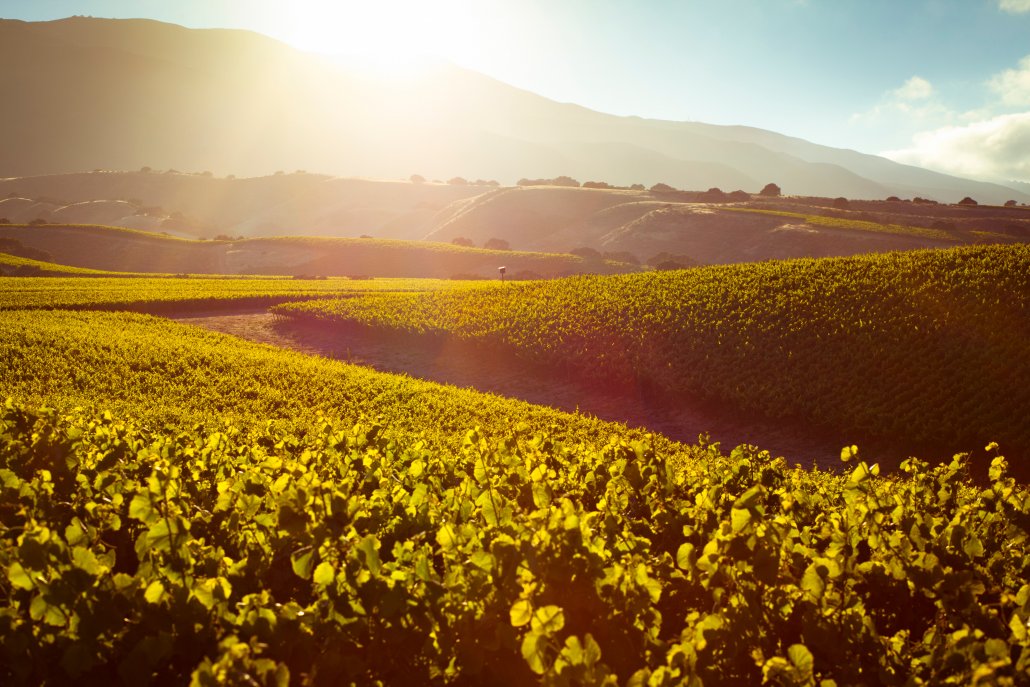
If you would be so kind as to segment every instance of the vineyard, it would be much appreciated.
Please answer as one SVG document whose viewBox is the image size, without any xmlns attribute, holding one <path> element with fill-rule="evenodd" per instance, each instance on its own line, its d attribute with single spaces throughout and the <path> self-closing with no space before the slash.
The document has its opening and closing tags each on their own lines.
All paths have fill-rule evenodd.
<svg viewBox="0 0 1030 687">
<path fill-rule="evenodd" d="M 0 277 L 7 275 L 46 276 L 111 276 L 115 273 L 107 272 L 85 268 L 72 267 L 15 255 L 0 252 Z"/>
<path fill-rule="evenodd" d="M 1023 245 L 970 247 L 819 260 L 801 260 L 707 267 L 687 271 L 570 279 L 495 287 L 473 292 L 439 292 L 400 297 L 387 294 L 278 306 L 276 312 L 287 317 L 344 327 L 358 325 L 422 336 L 456 337 L 510 350 L 517 355 L 575 373 L 625 379 L 658 393 L 703 395 L 773 418 L 793 418 L 855 438 L 882 438 L 951 451 L 970 451 L 996 440 L 1021 466 L 1030 456 L 1030 425 L 1014 419 L 1030 417 L 1030 247 Z"/>
<path fill-rule="evenodd" d="M 846 685 L 1027 684 L 1030 663 L 1030 490 L 1010 475 L 1007 446 L 1020 447 L 1019 422 L 1027 323 L 1027 249 L 996 247 L 504 285 L 426 280 L 371 280 L 58 278 L 0 279 L 0 476 L 0 684 L 423 684 Z M 279 308 L 284 316 L 487 342 L 618 377 L 645 378 L 658 390 L 704 378 L 711 387 L 754 384 L 748 373 L 768 376 L 745 397 L 805 407 L 805 392 L 846 384 L 833 407 L 856 418 L 873 385 L 860 378 L 840 382 L 844 364 L 861 377 L 886 360 L 894 393 L 922 373 L 936 382 L 939 419 L 989 434 L 990 469 L 959 455 L 936 468 L 912 458 L 888 476 L 852 446 L 843 449 L 841 473 L 804 470 L 751 446 L 687 445 L 619 424 L 259 345 L 148 315 L 91 309 L 201 306 L 323 297 Z M 902 397 L 914 433 L 925 410 L 920 388 Z M 962 402 L 973 375 L 993 399 L 988 408 Z M 777 390 L 794 359 L 808 373 L 807 385 Z M 759 368 L 756 349 L 773 357 Z"/>
<path fill-rule="evenodd" d="M 504 438 L 469 431 L 460 452 L 442 455 L 393 438 L 378 425 L 332 426 L 305 440 L 273 433 L 240 444 L 231 433 L 152 435 L 104 415 L 60 417 L 9 406 L 3 415 L 5 526 L 21 533 L 3 541 L 9 596 L 2 630 L 7 679 L 32 683 L 107 676 L 135 684 L 186 679 L 272 684 L 349 682 L 526 684 L 539 675 L 552 684 L 618 682 L 743 684 L 866 683 L 995 683 L 1027 673 L 1029 605 L 1024 530 L 1013 523 L 1030 515 L 1027 496 L 1004 477 L 1004 460 L 995 461 L 993 485 L 977 493 L 964 486 L 962 460 L 932 472 L 913 461 L 910 481 L 882 482 L 862 463 L 847 480 L 808 475 L 744 449 L 724 458 L 712 450 L 690 471 L 677 474 L 646 444 L 617 441 L 593 450 L 563 448 L 542 434 L 512 432 Z"/>
<path fill-rule="evenodd" d="M 231 307 L 243 301 L 259 306 L 294 299 L 348 295 L 371 292 L 410 292 L 443 289 L 481 288 L 482 282 L 433 279 L 404 279 L 400 278 L 366 279 L 333 278 L 329 279 L 298 279 L 267 277 L 238 278 L 184 275 L 180 276 L 142 277 L 50 278 L 43 280 L 32 277 L 0 277 L 0 310 L 79 308 L 140 308 L 179 307 L 186 304 L 208 308 Z"/>
</svg>

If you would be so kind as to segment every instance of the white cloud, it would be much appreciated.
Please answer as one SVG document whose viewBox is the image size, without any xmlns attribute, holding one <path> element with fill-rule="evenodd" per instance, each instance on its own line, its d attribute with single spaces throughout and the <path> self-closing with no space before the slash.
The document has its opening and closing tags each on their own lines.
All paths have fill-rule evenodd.
<svg viewBox="0 0 1030 687">
<path fill-rule="evenodd" d="M 927 80 L 919 76 L 913 76 L 907 80 L 903 86 L 891 92 L 895 98 L 904 101 L 912 101 L 925 100 L 934 95 L 934 89 L 931 83 Z"/>
<path fill-rule="evenodd" d="M 940 125 L 951 121 L 953 114 L 949 109 L 938 102 L 935 97 L 936 91 L 929 81 L 919 76 L 912 76 L 901 86 L 885 93 L 880 103 L 866 111 L 852 115 L 851 123 L 877 124 L 889 119 L 893 127 L 899 119 L 910 125 L 914 122 L 923 127 Z"/>
<path fill-rule="evenodd" d="M 1030 181 L 1030 112 L 997 116 L 962 126 L 949 126 L 916 134 L 910 148 L 882 153 L 887 157 L 903 163 L 916 165 L 948 173 L 985 179 Z"/>
<path fill-rule="evenodd" d="M 1006 70 L 992 77 L 988 82 L 988 86 L 1000 97 L 1003 104 L 1011 106 L 1023 106 L 1030 105 L 1030 54 L 1020 61 L 1017 68 Z M 1030 8 L 1030 0 L 1026 0 L 1026 4 Z"/>
<path fill-rule="evenodd" d="M 1012 13 L 1025 13 L 1030 12 L 1030 0 L 999 0 L 999 8 L 1004 11 Z"/>
</svg>

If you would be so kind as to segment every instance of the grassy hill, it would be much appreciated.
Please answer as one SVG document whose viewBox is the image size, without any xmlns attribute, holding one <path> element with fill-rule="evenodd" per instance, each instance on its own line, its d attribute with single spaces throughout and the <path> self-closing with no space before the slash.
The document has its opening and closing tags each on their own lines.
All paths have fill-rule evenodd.
<svg viewBox="0 0 1030 687">
<path fill-rule="evenodd" d="M 575 255 L 491 250 L 461 247 L 442 243 L 373 239 L 294 237 L 246 239 L 235 241 L 199 241 L 115 227 L 54 225 L 0 225 L 0 238 L 11 238 L 30 248 L 45 251 L 64 264 L 102 270 L 166 273 L 304 275 L 448 278 L 464 275 L 497 278 L 499 266 L 505 266 L 509 276 L 545 277 L 582 272 L 612 273 L 640 269 L 623 263 L 587 261 Z"/>
<path fill-rule="evenodd" d="M 705 265 L 800 257 L 828 257 L 897 250 L 945 247 L 961 244 L 1030 240 L 1030 208 L 973 207 L 886 201 L 846 201 L 842 207 L 829 198 L 765 198 L 753 195 L 742 201 L 713 200 L 720 195 L 694 192 L 652 192 L 539 186 L 499 189 L 455 204 L 440 215 L 429 240 L 449 241 L 460 235 L 480 242 L 491 236 L 507 236 L 518 245 L 536 250 L 569 250 L 584 246 L 607 252 L 629 251 L 644 261 L 660 253 L 682 254 Z"/>
<path fill-rule="evenodd" d="M 454 337 L 507 348 L 524 357 L 593 376 L 600 374 L 670 394 L 685 393 L 706 396 L 773 417 L 798 418 L 850 438 L 886 438 L 912 447 L 931 446 L 944 451 L 980 449 L 990 441 L 999 441 L 1011 454 L 1030 461 L 1030 381 L 1026 344 L 1030 337 L 1030 246 L 1019 244 L 814 260 L 800 260 L 702 268 L 668 273 L 576 278 L 460 293 L 446 292 L 399 298 L 383 294 L 349 300 L 278 306 L 283 315 L 341 324 L 354 323 L 415 334 Z"/>
<path fill-rule="evenodd" d="M 89 172 L 0 179 L 0 217 L 15 223 L 26 223 L 39 219 L 58 224 L 100 224 L 167 232 L 198 238 L 212 238 L 220 234 L 235 236 L 275 236 L 300 232 L 306 235 L 357 236 L 368 234 L 382 238 L 421 239 L 432 230 L 435 214 L 452 203 L 490 190 L 485 186 L 335 178 L 321 174 L 291 173 L 249 178 L 218 178 L 208 175 L 162 171 L 134 172 Z"/>
</svg>

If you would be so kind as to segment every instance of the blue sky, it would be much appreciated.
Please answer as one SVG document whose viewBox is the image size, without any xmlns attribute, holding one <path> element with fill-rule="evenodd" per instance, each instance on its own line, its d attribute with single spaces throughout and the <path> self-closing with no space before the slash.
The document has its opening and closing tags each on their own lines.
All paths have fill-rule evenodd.
<svg viewBox="0 0 1030 687">
<path fill-rule="evenodd" d="M 147 17 L 194 27 L 229 27 L 255 30 L 317 52 L 347 54 L 375 62 L 401 64 L 431 58 L 448 60 L 551 98 L 615 114 L 757 126 L 832 146 L 852 148 L 967 176 L 1030 181 L 1030 0 L 491 0 L 77 0 L 0 0 L 0 16 L 33 21 L 81 14 L 105 17 Z"/>
</svg>

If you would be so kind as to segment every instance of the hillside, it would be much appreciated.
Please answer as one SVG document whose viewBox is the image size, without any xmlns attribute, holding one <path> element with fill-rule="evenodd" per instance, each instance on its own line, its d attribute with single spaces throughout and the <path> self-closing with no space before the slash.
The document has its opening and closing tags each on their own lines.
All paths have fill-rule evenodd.
<svg viewBox="0 0 1030 687">
<path fill-rule="evenodd" d="M 359 237 L 366 234 L 382 238 L 421 239 L 433 229 L 433 217 L 449 204 L 490 190 L 484 186 L 343 179 L 313 174 L 293 173 L 254 178 L 216 178 L 209 175 L 168 172 L 106 172 L 64 174 L 0 179 L 0 217 L 14 223 L 26 223 L 39 219 L 58 224 L 99 224 L 173 233 L 198 238 L 212 238 L 221 234 L 235 236 L 277 236 L 293 234 Z"/>
<path fill-rule="evenodd" d="M 910 201 L 848 200 L 844 204 L 826 197 L 771 197 L 713 192 L 659 191 L 548 186 L 499 187 L 491 185 L 349 179 L 295 173 L 256 178 L 219 178 L 197 174 L 141 172 L 98 172 L 0 179 L 0 220 L 17 223 L 106 224 L 192 238 L 290 236 L 376 237 L 450 242 L 461 236 L 480 246 L 497 237 L 519 250 L 563 253 L 585 247 L 608 253 L 628 252 L 644 263 L 662 253 L 685 257 L 692 263 L 712 264 L 799 257 L 818 257 L 1030 239 L 1030 208 L 952 205 Z M 740 213 L 741 209 L 772 211 L 764 213 Z M 813 221 L 819 217 L 833 218 L 835 222 Z"/>
<path fill-rule="evenodd" d="M 1025 354 L 1030 334 L 1030 245 L 1011 245 L 894 253 L 847 258 L 770 262 L 622 276 L 578 278 L 478 290 L 474 293 L 442 292 L 402 298 L 386 295 L 278 306 L 279 314 L 342 328 L 355 324 L 421 336 L 451 337 L 509 350 L 522 357 L 581 375 L 604 375 L 610 385 L 638 386 L 648 393 L 702 396 L 768 417 L 799 420 L 831 431 L 843 442 L 886 439 L 902 450 L 972 451 L 998 440 L 1026 471 L 1030 457 L 1030 429 L 1021 419 L 1030 416 L 1030 365 Z"/>
<path fill-rule="evenodd" d="M 609 273 L 639 270 L 637 266 L 623 263 L 588 261 L 575 255 L 492 250 L 461 247 L 450 244 L 380 239 L 293 237 L 206 241 L 179 238 L 141 231 L 102 226 L 48 225 L 0 225 L 0 238 L 13 239 L 28 247 L 49 253 L 55 261 L 68 265 L 102 270 L 163 273 L 322 276 L 420 277 L 447 278 L 466 276 L 497 278 L 499 267 L 505 266 L 510 278 L 545 277 L 588 272 Z"/>
<path fill-rule="evenodd" d="M 0 176 L 26 176 L 100 169 L 163 169 L 257 176 L 302 168 L 337 175 L 405 179 L 414 173 L 441 180 L 457 176 L 498 180 L 509 185 L 521 177 L 548 178 L 564 174 L 622 185 L 664 182 L 680 188 L 742 188 L 752 193 L 773 180 L 788 194 L 869 198 L 918 195 L 952 203 L 969 194 L 985 202 L 1030 201 L 1030 195 L 1004 186 L 966 180 L 752 128 L 612 116 L 553 101 L 457 67 L 442 66 L 415 77 L 387 82 L 256 34 L 229 30 L 194 30 L 147 20 L 111 20 L 78 17 L 48 22 L 0 21 L 0 91 L 5 97 L 5 125 L 0 131 Z"/>
<path fill-rule="evenodd" d="M 633 191 L 537 186 L 497 189 L 452 205 L 437 217 L 436 228 L 426 239 L 447 242 L 461 235 L 479 243 L 492 236 L 506 236 L 523 248 L 548 251 L 566 251 L 585 246 L 606 252 L 628 251 L 644 261 L 662 252 L 685 256 L 703 265 L 801 257 L 827 257 L 920 248 L 949 247 L 962 244 L 1030 240 L 1030 207 L 962 206 L 878 200 L 849 200 L 840 208 L 829 198 L 765 198 L 757 195 L 734 203 L 709 193 Z"/>
</svg>

